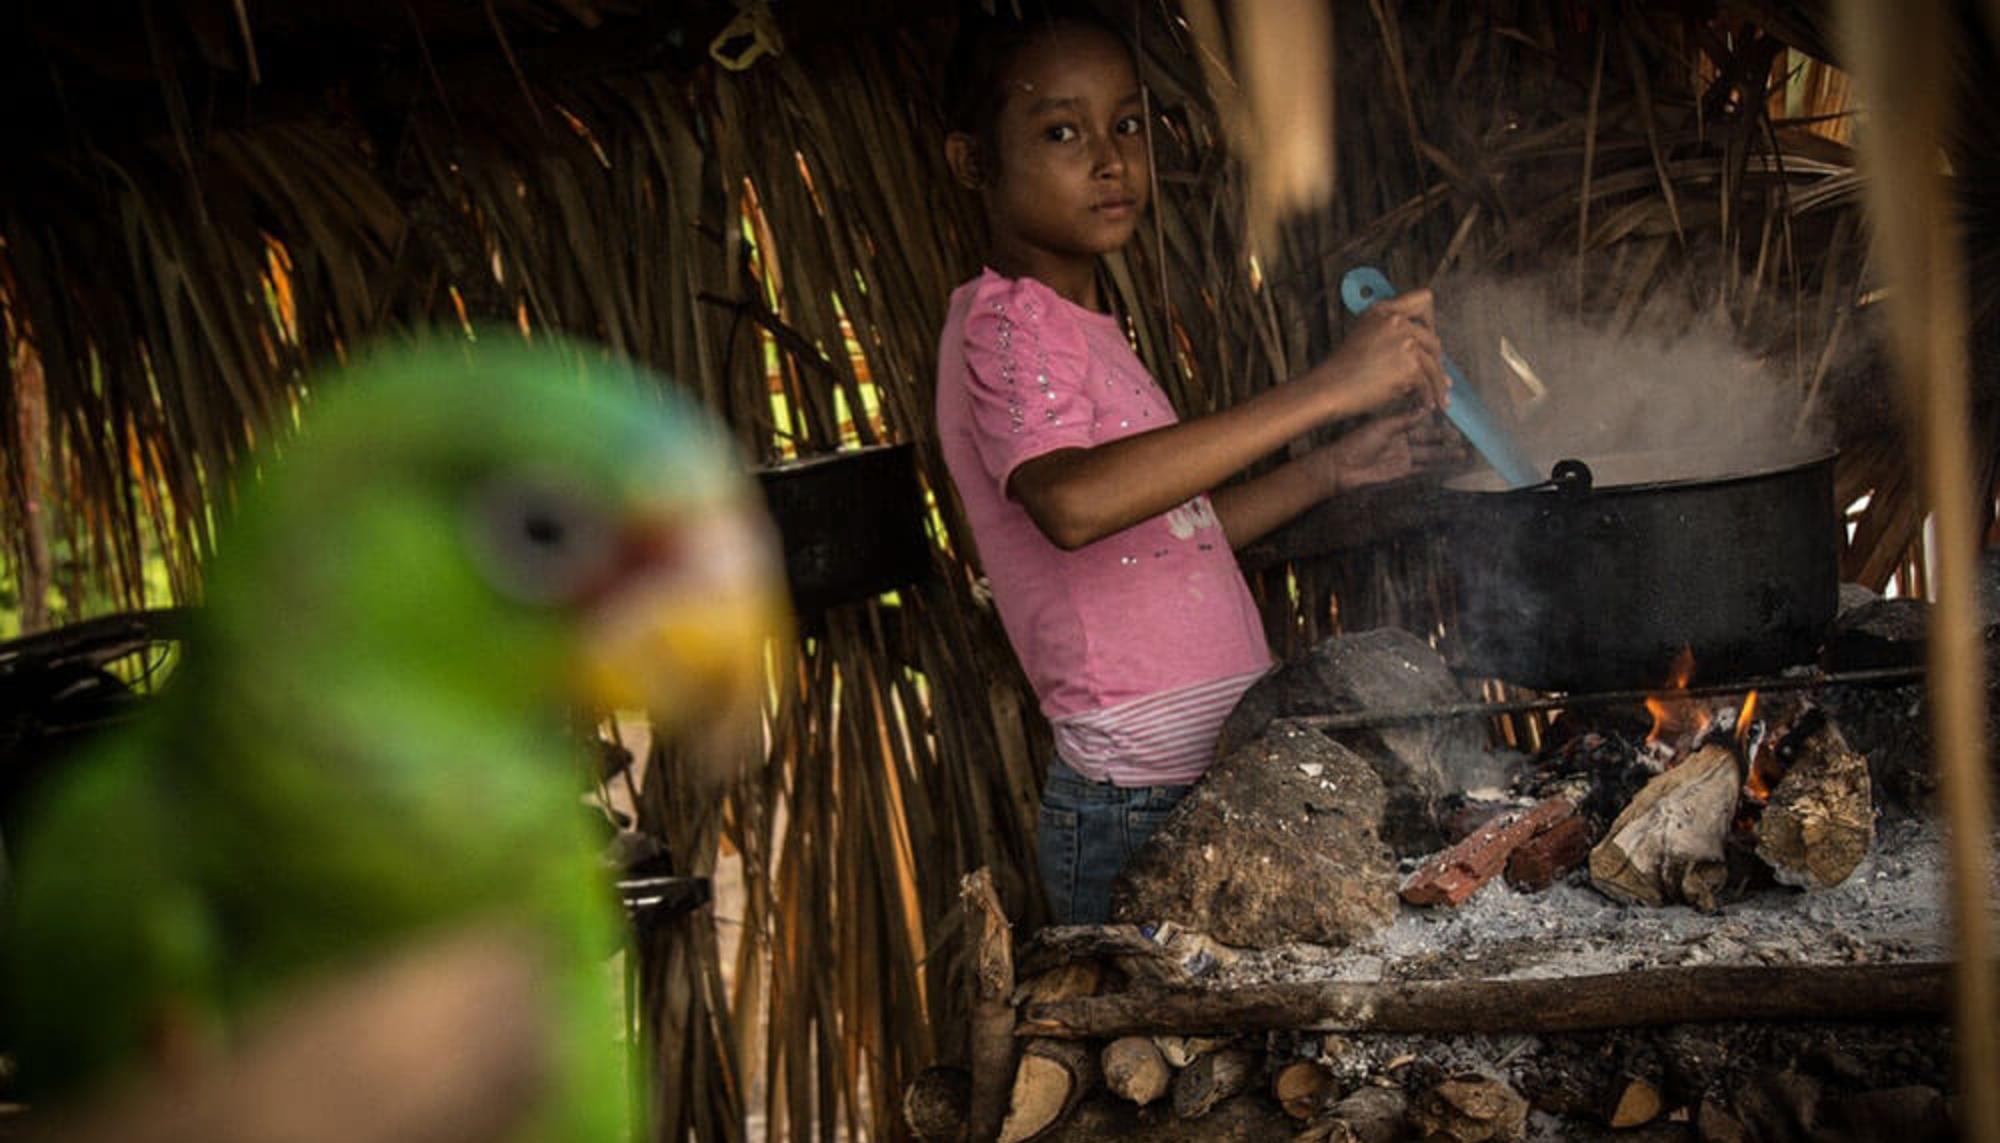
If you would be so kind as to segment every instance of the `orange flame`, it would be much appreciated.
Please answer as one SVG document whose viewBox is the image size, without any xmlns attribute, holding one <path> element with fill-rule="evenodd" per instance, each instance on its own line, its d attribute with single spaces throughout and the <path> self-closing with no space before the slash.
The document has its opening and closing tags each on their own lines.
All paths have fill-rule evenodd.
<svg viewBox="0 0 2000 1143">
<path fill-rule="evenodd" d="M 1736 736 L 1739 747 L 1747 744 L 1758 701 L 1758 692 L 1752 689 L 1746 696 L 1735 720 Z"/>
<path fill-rule="evenodd" d="M 1684 645 L 1675 657 L 1664 693 L 1646 698 L 1644 705 L 1652 719 L 1652 726 L 1645 740 L 1647 744 L 1659 743 L 1671 735 L 1678 737 L 1698 737 L 1712 721 L 1710 713 L 1703 705 L 1691 701 L 1678 692 L 1685 692 L 1694 671 L 1694 659 L 1690 647 Z"/>
<path fill-rule="evenodd" d="M 1752 724 L 1757 707 L 1758 693 L 1753 690 L 1747 694 L 1737 717 L 1736 734 L 1739 749 L 1746 756 L 1745 777 L 1743 793 L 1746 798 L 1760 805 L 1768 803 L 1772 790 L 1771 780 L 1774 764 L 1767 746 L 1752 747 L 1750 738 Z"/>
<path fill-rule="evenodd" d="M 1771 791 L 1764 774 L 1764 766 L 1754 760 L 1748 767 L 1744 788 L 1745 796 L 1760 804 L 1768 803 Z"/>
</svg>

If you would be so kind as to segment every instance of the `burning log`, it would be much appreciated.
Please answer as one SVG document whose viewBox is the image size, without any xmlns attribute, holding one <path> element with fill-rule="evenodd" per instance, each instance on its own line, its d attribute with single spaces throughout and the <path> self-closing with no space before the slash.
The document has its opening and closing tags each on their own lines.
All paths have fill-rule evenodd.
<svg viewBox="0 0 2000 1143">
<path fill-rule="evenodd" d="M 1735 809 L 1741 779 L 1734 754 L 1726 746 L 1707 745 L 1649 783 L 1618 817 L 1588 860 L 1593 886 L 1618 901 L 1658 906 L 1681 900 L 1702 909 L 1713 909 L 1726 873 L 1724 847 Z"/>
<path fill-rule="evenodd" d="M 1400 1087 L 1369 1085 L 1361 1088 L 1336 1103 L 1324 1117 L 1312 1123 L 1294 1139 L 1293 1143 L 1392 1143 L 1405 1137 L 1408 1118 L 1408 1097 Z"/>
<path fill-rule="evenodd" d="M 1097 1055 L 1082 1041 L 1040 1039 L 1029 1041 L 1023 1051 L 1011 1093 L 1007 1115 L 1000 1128 L 997 1143 L 1019 1143 L 1035 1137 L 1066 1117 L 1099 1080 Z"/>
<path fill-rule="evenodd" d="M 1873 806 L 1868 760 L 1850 748 L 1838 728 L 1822 713 L 1812 710 L 1785 739 L 1784 751 L 1793 757 L 1758 820 L 1756 854 L 1772 867 L 1781 882 L 1805 888 L 1834 886 L 1845 880 L 1865 857 L 1873 840 Z"/>
<path fill-rule="evenodd" d="M 1421 1094 L 1411 1105 L 1409 1119 L 1424 1139 L 1453 1143 L 1511 1143 L 1525 1138 L 1529 1102 L 1500 1079 L 1478 1075 L 1463 1075 L 1450 1078 Z"/>
<path fill-rule="evenodd" d="M 1510 854 L 1519 846 L 1575 811 L 1565 799 L 1555 798 L 1543 802 L 1526 811 L 1494 820 L 1417 870 L 1405 882 L 1399 892 L 1403 900 L 1413 905 L 1459 904 L 1504 869 Z"/>
<path fill-rule="evenodd" d="M 1521 845 L 1509 856 L 1505 876 L 1511 886 L 1522 892 L 1539 892 L 1585 862 L 1591 849 L 1592 837 L 1588 820 L 1580 815 L 1573 815 L 1558 822 Z"/>
<path fill-rule="evenodd" d="M 1246 1090 L 1251 1086 L 1257 1070 L 1257 1057 L 1245 1048 L 1230 1046 L 1203 1056 L 1175 1074 L 1171 1082 L 1172 1104 L 1176 1116 L 1183 1119 L 1193 1119 L 1204 1115 L 1218 1103 Z"/>
<path fill-rule="evenodd" d="M 1117 1038 L 1104 1047 L 1100 1062 L 1105 1085 L 1110 1091 L 1138 1106 L 1144 1106 L 1163 1096 L 1167 1091 L 1173 1072 L 1152 1037 L 1134 1035 Z"/>
</svg>

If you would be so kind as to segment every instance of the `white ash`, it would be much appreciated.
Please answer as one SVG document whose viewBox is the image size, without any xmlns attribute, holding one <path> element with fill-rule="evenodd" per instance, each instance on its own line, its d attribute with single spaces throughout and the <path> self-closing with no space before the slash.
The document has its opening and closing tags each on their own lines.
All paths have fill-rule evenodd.
<svg viewBox="0 0 2000 1143">
<path fill-rule="evenodd" d="M 1574 878 L 1536 894 L 1520 893 L 1497 878 L 1456 908 L 1401 908 L 1395 923 L 1372 937 L 1340 951 L 1299 944 L 1249 951 L 1212 982 L 1219 988 L 1279 981 L 1476 978 L 1521 979 L 1593 975 L 1674 966 L 1942 961 L 1952 958 L 1946 905 L 1948 881 L 1941 826 L 1928 818 L 1880 821 L 1875 847 L 1859 868 L 1840 886 L 1806 892 L 1781 887 L 1764 890 L 1705 914 L 1684 906 L 1649 908 L 1616 904 Z M 2000 881 L 2000 862 L 1996 862 L 1988 884 Z"/>
</svg>

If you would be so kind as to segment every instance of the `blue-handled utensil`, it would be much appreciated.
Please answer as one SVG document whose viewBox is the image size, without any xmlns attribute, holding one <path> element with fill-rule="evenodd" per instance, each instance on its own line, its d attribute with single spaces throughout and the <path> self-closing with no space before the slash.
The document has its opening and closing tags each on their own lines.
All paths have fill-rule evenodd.
<svg viewBox="0 0 2000 1143">
<path fill-rule="evenodd" d="M 1536 483 L 1541 479 L 1534 466 L 1495 419 L 1479 394 L 1447 354 L 1442 363 L 1453 384 L 1445 414 L 1472 446 L 1502 477 L 1510 487 L 1521 487 Z M 1347 310 L 1358 315 L 1377 302 L 1396 296 L 1396 291 L 1382 272 L 1371 266 L 1358 266 L 1347 272 L 1341 282 L 1341 295 Z"/>
</svg>

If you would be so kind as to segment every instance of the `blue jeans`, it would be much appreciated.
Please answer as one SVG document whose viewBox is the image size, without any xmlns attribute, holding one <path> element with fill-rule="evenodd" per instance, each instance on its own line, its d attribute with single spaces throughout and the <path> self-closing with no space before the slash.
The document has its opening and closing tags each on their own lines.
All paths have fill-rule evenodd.
<svg viewBox="0 0 2000 1143">
<path fill-rule="evenodd" d="M 1191 787 L 1185 785 L 1124 788 L 1087 779 L 1056 758 L 1051 760 L 1038 816 L 1038 863 L 1051 909 L 1053 924 L 1101 924 L 1109 921 L 1111 882 L 1134 852 L 1153 834 Z"/>
</svg>

